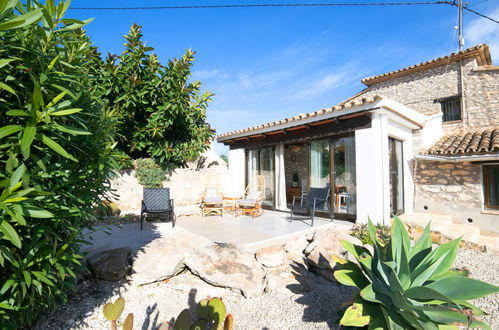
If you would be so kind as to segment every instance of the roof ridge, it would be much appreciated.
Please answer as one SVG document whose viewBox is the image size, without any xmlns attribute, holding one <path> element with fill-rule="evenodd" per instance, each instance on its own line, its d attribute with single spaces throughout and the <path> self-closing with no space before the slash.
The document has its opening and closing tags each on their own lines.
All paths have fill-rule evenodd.
<svg viewBox="0 0 499 330">
<path fill-rule="evenodd" d="M 446 62 L 450 63 L 450 61 L 457 61 L 457 60 L 474 56 L 477 60 L 479 66 L 492 66 L 492 62 L 489 47 L 487 44 L 479 44 L 464 50 L 440 57 L 399 69 L 378 75 L 367 77 L 361 80 L 362 83 L 369 86 L 379 82 L 391 79 L 392 77 L 396 77 L 408 74 L 412 72 L 421 70 L 427 67 L 437 66 L 446 64 Z"/>
</svg>

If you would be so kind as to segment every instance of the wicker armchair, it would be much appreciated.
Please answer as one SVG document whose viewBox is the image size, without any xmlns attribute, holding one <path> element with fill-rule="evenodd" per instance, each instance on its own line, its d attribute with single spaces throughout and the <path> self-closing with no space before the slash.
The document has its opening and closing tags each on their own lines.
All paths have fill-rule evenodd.
<svg viewBox="0 0 499 330">
<path fill-rule="evenodd" d="M 201 201 L 202 217 L 204 218 L 205 215 L 219 215 L 223 217 L 224 213 L 223 200 L 223 196 L 219 186 L 207 186 Z"/>
</svg>

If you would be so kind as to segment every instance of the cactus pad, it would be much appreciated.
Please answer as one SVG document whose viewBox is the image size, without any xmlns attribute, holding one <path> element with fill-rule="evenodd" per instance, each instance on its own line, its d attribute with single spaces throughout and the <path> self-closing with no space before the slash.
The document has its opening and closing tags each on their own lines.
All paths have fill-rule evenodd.
<svg viewBox="0 0 499 330">
<path fill-rule="evenodd" d="M 190 313 L 188 309 L 184 309 L 179 315 L 176 320 L 175 322 L 174 329 L 177 330 L 189 330 L 192 322 Z"/>
<path fill-rule="evenodd" d="M 120 297 L 113 303 L 110 302 L 104 305 L 103 310 L 104 317 L 108 320 L 112 321 L 116 321 L 120 316 L 124 309 L 125 301 L 122 297 Z"/>
<path fill-rule="evenodd" d="M 225 320 L 226 314 L 226 309 L 225 305 L 221 299 L 220 298 L 214 297 L 209 301 L 208 305 L 210 313 L 210 319 L 217 323 L 221 323 Z"/>
<path fill-rule="evenodd" d="M 207 299 L 203 299 L 198 303 L 197 312 L 198 318 L 203 318 L 201 319 L 209 320 L 210 316 L 210 309 L 208 306 L 209 300 Z"/>
<path fill-rule="evenodd" d="M 189 330 L 205 330 L 207 325 L 207 321 L 204 319 L 199 319 L 194 323 L 192 324 Z"/>
<path fill-rule="evenodd" d="M 133 328 L 133 322 L 134 318 L 133 313 L 129 313 L 124 322 L 123 326 L 123 330 L 132 330 Z"/>
<path fill-rule="evenodd" d="M 223 330 L 233 330 L 234 328 L 234 320 L 232 314 L 228 314 L 225 320 Z"/>
</svg>

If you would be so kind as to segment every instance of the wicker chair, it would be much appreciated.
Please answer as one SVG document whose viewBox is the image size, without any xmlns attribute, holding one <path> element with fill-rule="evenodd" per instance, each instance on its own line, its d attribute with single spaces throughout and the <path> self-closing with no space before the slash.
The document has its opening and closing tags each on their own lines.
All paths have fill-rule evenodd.
<svg viewBox="0 0 499 330">
<path fill-rule="evenodd" d="M 143 197 L 141 211 L 141 218 L 140 228 L 142 231 L 143 225 L 143 221 L 146 213 L 168 213 L 168 219 L 172 221 L 172 227 L 176 226 L 175 225 L 176 217 L 174 211 L 174 204 L 173 199 L 170 199 L 170 192 L 169 188 L 144 188 L 143 193 Z"/>
<path fill-rule="evenodd" d="M 238 201 L 239 208 L 241 215 L 250 215 L 254 218 L 263 214 L 262 203 L 264 199 L 265 183 L 265 178 L 261 175 L 257 175 L 254 183 L 249 185 L 248 186 L 245 191 L 245 198 Z"/>
<path fill-rule="evenodd" d="M 201 201 L 202 217 L 204 218 L 205 215 L 219 215 L 223 217 L 224 213 L 223 200 L 223 196 L 220 190 L 220 186 L 207 186 Z"/>
</svg>

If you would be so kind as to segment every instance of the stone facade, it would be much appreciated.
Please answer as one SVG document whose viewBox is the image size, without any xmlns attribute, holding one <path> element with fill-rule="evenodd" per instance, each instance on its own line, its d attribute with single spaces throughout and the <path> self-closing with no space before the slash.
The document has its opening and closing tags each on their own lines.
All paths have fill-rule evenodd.
<svg viewBox="0 0 499 330">
<path fill-rule="evenodd" d="M 377 83 L 370 86 L 357 98 L 379 95 L 399 102 L 414 110 L 426 115 L 432 115 L 441 113 L 440 103 L 435 103 L 434 100 L 456 95 L 462 92 L 459 87 L 460 75 L 459 61 L 449 64 L 423 70 Z M 465 128 L 499 126 L 499 71 L 497 67 L 483 68 L 478 66 L 475 59 L 466 59 L 462 61 L 465 107 L 462 121 L 456 122 L 443 123 L 444 133 Z"/>
<path fill-rule="evenodd" d="M 464 204 L 470 207 L 481 208 L 480 199 L 476 196 L 480 196 L 482 187 L 481 182 L 481 169 L 480 165 L 458 162 L 460 163 L 434 162 L 424 162 L 418 161 L 416 164 L 416 194 L 418 198 L 431 200 L 438 203 L 449 203 Z"/>
<path fill-rule="evenodd" d="M 461 121 L 442 123 L 443 135 L 462 130 L 499 127 L 499 66 L 479 66 L 475 58 L 467 58 L 460 61 L 450 61 L 445 65 L 423 68 L 418 71 L 375 83 L 366 88 L 356 99 L 377 95 L 395 100 L 408 107 L 425 115 L 441 114 L 441 104 L 434 100 L 464 94 L 464 107 Z M 485 231 L 499 232 L 497 221 L 499 212 L 483 211 L 482 182 L 481 165 L 462 162 L 434 162 L 418 160 L 414 164 L 414 178 L 415 200 L 414 211 L 451 215 L 456 222 L 472 222 Z M 413 135 L 413 154 L 427 153 L 421 144 L 421 130 L 414 130 Z M 461 72 L 464 92 L 460 90 Z"/>
</svg>

